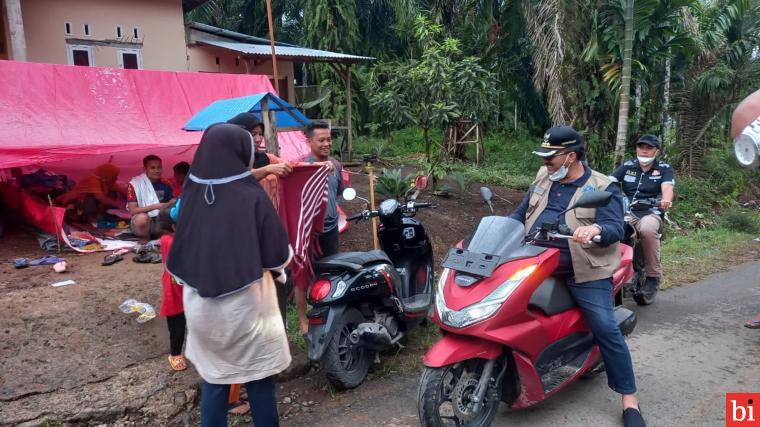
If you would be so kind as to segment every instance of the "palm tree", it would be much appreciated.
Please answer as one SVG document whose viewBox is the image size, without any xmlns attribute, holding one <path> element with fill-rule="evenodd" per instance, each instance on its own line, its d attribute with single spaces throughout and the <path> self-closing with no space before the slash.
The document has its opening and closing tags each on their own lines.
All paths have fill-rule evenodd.
<svg viewBox="0 0 760 427">
<path fill-rule="evenodd" d="M 617 166 L 622 163 L 625 153 L 628 124 L 631 72 L 631 65 L 634 34 L 634 0 L 620 0 L 624 3 L 625 17 L 624 15 L 625 29 L 622 76 L 622 82 L 620 92 L 620 101 L 617 132 L 614 156 L 614 162 Z"/>
</svg>

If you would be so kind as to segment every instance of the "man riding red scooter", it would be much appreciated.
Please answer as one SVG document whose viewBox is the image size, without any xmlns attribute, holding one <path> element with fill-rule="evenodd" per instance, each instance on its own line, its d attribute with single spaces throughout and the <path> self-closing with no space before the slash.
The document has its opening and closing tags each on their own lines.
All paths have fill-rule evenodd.
<svg viewBox="0 0 760 427">
<path fill-rule="evenodd" d="M 635 327 L 635 314 L 623 307 L 613 308 L 613 296 L 632 275 L 632 252 L 630 247 L 618 244 L 623 235 L 623 211 L 620 191 L 606 176 L 590 169 L 584 162 L 585 144 L 582 136 L 569 126 L 556 126 L 546 132 L 542 146 L 533 153 L 542 156 L 545 164 L 519 207 L 508 217 L 485 217 L 469 240 L 449 252 L 439 282 L 434 319 L 442 328 L 443 338 L 430 349 L 424 359 L 425 366 L 420 385 L 418 407 L 422 426 L 462 425 L 483 427 L 491 422 L 501 400 L 515 408 L 527 407 L 544 400 L 580 377 L 601 365 L 600 354 L 607 372 L 609 387 L 622 395 L 623 417 L 626 426 L 645 426 L 639 410 L 631 358 L 623 337 Z"/>
</svg>

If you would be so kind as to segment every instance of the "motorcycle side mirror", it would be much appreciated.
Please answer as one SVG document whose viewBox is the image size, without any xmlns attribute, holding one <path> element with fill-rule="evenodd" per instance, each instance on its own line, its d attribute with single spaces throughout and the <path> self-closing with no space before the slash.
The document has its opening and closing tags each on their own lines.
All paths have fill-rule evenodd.
<svg viewBox="0 0 760 427">
<path fill-rule="evenodd" d="M 598 208 L 603 207 L 608 205 L 612 197 L 612 193 L 605 191 L 592 191 L 590 192 L 584 192 L 581 196 L 569 210 L 577 208 Z"/>
<path fill-rule="evenodd" d="M 355 199 L 357 194 L 356 193 L 355 189 L 349 187 L 344 189 L 342 195 L 343 199 L 347 201 L 351 201 Z"/>
<path fill-rule="evenodd" d="M 486 204 L 488 205 L 492 213 L 493 213 L 493 208 L 491 200 L 492 200 L 493 194 L 491 190 L 487 187 L 481 187 L 480 190 L 481 195 Z"/>
</svg>

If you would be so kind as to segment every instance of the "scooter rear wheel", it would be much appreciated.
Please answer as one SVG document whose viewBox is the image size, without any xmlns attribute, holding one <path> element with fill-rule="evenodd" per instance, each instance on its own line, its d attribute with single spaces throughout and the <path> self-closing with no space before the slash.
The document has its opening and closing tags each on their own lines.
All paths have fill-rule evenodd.
<svg viewBox="0 0 760 427">
<path fill-rule="evenodd" d="M 479 411 L 474 412 L 472 398 L 485 362 L 483 359 L 475 359 L 464 362 L 439 368 L 425 368 L 422 374 L 418 395 L 418 416 L 423 427 L 485 427 L 490 425 L 497 413 L 501 397 L 501 391 L 499 386 L 490 386 L 485 395 L 483 407 Z"/>
<path fill-rule="evenodd" d="M 361 384 L 367 375 L 373 354 L 369 350 L 353 345 L 350 340 L 351 333 L 357 326 L 366 320 L 356 308 L 348 308 L 336 326 L 336 330 L 321 360 L 326 379 L 335 387 L 342 390 L 355 388 Z"/>
</svg>

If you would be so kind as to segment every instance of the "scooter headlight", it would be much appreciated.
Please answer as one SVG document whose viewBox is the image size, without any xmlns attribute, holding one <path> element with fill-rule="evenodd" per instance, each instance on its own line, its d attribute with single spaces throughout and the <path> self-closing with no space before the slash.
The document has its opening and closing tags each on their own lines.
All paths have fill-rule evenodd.
<svg viewBox="0 0 760 427">
<path fill-rule="evenodd" d="M 504 282 L 485 298 L 479 302 L 459 310 L 455 310 L 449 309 L 446 305 L 443 293 L 444 287 L 450 270 L 446 269 L 441 276 L 438 285 L 438 290 L 436 300 L 436 307 L 439 319 L 446 325 L 456 328 L 463 328 L 486 319 L 494 315 L 501 306 L 530 274 L 537 268 L 537 264 L 532 264 L 517 271 L 506 281 Z"/>
</svg>

